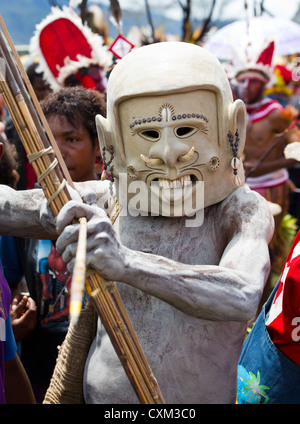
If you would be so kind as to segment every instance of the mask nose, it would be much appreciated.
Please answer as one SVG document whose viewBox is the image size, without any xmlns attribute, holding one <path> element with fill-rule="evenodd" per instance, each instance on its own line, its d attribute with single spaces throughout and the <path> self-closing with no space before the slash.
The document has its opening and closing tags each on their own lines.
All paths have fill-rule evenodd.
<svg viewBox="0 0 300 424">
<path fill-rule="evenodd" d="M 149 152 L 149 157 L 154 158 L 161 159 L 165 163 L 168 168 L 176 168 L 176 167 L 180 161 L 180 157 L 186 155 L 190 150 L 188 146 L 175 136 L 172 128 L 165 128 L 160 139 L 152 147 Z"/>
</svg>

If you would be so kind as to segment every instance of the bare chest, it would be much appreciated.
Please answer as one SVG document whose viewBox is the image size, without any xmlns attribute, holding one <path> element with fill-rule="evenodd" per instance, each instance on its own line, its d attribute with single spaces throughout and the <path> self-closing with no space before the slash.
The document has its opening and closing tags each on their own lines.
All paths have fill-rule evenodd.
<svg viewBox="0 0 300 424">
<path fill-rule="evenodd" d="M 186 226 L 186 218 L 180 218 L 148 217 L 137 216 L 139 217 L 121 216 L 116 222 L 114 226 L 123 245 L 133 250 L 149 253 L 165 257 L 182 263 L 191 264 L 217 264 L 223 252 L 224 248 L 220 235 L 212 219 L 208 216 L 204 219 L 204 223 L 199 227 L 192 228 Z"/>
<path fill-rule="evenodd" d="M 275 138 L 275 134 L 272 129 L 272 125 L 267 118 L 249 125 L 247 129 L 247 133 L 245 149 L 245 154 L 246 160 L 250 160 L 259 158 L 262 155 L 273 145 Z M 276 156 L 278 156 L 278 153 L 276 149 Z"/>
</svg>

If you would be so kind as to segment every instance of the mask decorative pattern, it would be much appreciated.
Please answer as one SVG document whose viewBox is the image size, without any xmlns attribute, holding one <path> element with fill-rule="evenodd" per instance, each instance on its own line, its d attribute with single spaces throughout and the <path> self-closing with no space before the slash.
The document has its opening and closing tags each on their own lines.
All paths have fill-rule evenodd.
<svg viewBox="0 0 300 424">
<path fill-rule="evenodd" d="M 123 125 L 122 136 L 125 148 L 125 161 L 119 161 L 115 154 L 116 166 L 119 173 L 115 175 L 117 192 L 122 204 L 127 204 L 129 208 L 152 212 L 158 204 L 165 214 L 168 201 L 170 208 L 170 216 L 179 216 L 179 213 L 186 213 L 191 210 L 190 204 L 194 206 L 202 194 L 205 169 L 210 159 L 214 157 L 218 159 L 212 161 L 213 171 L 219 166 L 219 148 L 216 141 L 217 135 L 215 113 L 216 104 L 214 93 L 199 91 L 191 93 L 179 93 L 168 95 L 140 97 L 126 100 L 120 105 L 118 114 Z M 207 108 L 208 98 L 213 103 Z M 126 190 L 126 199 L 124 194 Z"/>
<path fill-rule="evenodd" d="M 105 146 L 102 149 L 102 154 L 103 166 L 104 170 L 101 176 L 101 179 L 104 180 L 107 178 L 109 178 L 113 183 L 114 179 L 113 174 L 113 170 L 114 166 L 112 165 L 111 164 L 114 158 L 114 147 L 111 145 L 110 144 L 109 150 L 110 156 L 110 158 L 107 162 L 106 157 L 106 152 L 107 150 Z"/>
<path fill-rule="evenodd" d="M 219 168 L 220 164 L 220 159 L 216 156 L 212 156 L 210 160 L 208 166 L 209 164 L 209 168 L 214 171 Z"/>
<path fill-rule="evenodd" d="M 129 126 L 131 129 L 137 125 L 154 122 L 161 122 L 163 121 L 168 122 L 171 120 L 176 121 L 174 120 L 179 120 L 188 118 L 189 119 L 193 118 L 196 119 L 200 119 L 208 123 L 209 121 L 207 117 L 202 114 L 196 113 L 186 113 L 175 115 L 175 109 L 172 104 L 166 103 L 159 108 L 159 112 L 158 116 L 143 118 L 134 120 Z M 203 131 L 207 131 L 207 127 L 203 127 Z"/>
<path fill-rule="evenodd" d="M 241 181 L 238 175 L 238 167 L 240 163 L 240 161 L 238 158 L 237 153 L 238 155 L 239 139 L 240 141 L 239 134 L 238 130 L 237 128 L 235 135 L 236 138 L 234 142 L 233 134 L 229 131 L 227 135 L 228 137 L 229 142 L 234 156 L 231 162 L 231 166 L 233 170 L 234 178 L 234 183 L 237 188 L 241 185 Z"/>
<path fill-rule="evenodd" d="M 130 124 L 132 137 L 136 134 L 154 144 L 162 139 L 164 128 L 164 123 L 169 124 L 177 122 L 179 123 L 172 129 L 172 137 L 178 140 L 181 140 L 182 143 L 198 131 L 206 136 L 208 133 L 208 128 L 206 124 L 209 120 L 205 115 L 198 113 L 176 113 L 176 109 L 171 102 L 164 102 L 158 109 L 157 116 L 150 118 L 145 118 L 137 119 Z M 157 156 L 157 151 L 153 157 L 151 148 L 148 155 L 140 154 L 140 158 L 144 161 L 146 165 L 152 168 L 164 164 L 164 160 Z M 197 159 L 199 155 L 196 151 L 194 145 L 187 150 L 188 145 L 181 144 L 185 146 L 182 154 L 178 154 L 177 159 L 178 163 L 189 162 L 193 157 L 196 152 Z M 199 120 L 204 121 L 205 122 L 194 122 Z"/>
</svg>

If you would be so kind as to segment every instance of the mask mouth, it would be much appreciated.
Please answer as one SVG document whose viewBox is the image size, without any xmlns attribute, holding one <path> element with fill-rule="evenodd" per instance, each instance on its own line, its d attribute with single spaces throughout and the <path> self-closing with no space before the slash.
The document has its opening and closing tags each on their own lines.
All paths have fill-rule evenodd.
<svg viewBox="0 0 300 424">
<path fill-rule="evenodd" d="M 158 184 L 158 187 L 164 190 L 180 189 L 194 185 L 198 181 L 204 180 L 202 178 L 197 176 L 193 174 L 186 174 L 174 180 L 172 180 L 160 177 L 154 178 L 151 180 L 150 184 L 154 182 Z"/>
<path fill-rule="evenodd" d="M 184 187 L 189 186 L 192 184 L 192 180 L 191 175 L 185 175 L 175 180 L 171 180 L 160 178 L 157 179 L 159 187 L 163 188 L 164 189 L 180 189 Z"/>
<path fill-rule="evenodd" d="M 200 163 L 196 170 L 195 167 L 187 166 L 180 170 L 181 172 L 177 169 L 173 178 L 169 175 L 167 170 L 153 170 L 149 174 L 142 178 L 142 172 L 137 172 L 137 179 L 143 179 L 150 189 L 152 183 L 162 190 L 169 190 L 182 189 L 190 187 L 195 187 L 196 183 L 204 180 L 201 168 L 205 165 Z"/>
<path fill-rule="evenodd" d="M 188 173 L 178 177 L 177 179 L 172 180 L 160 177 L 152 179 L 151 184 L 151 193 L 154 193 L 155 200 L 160 199 L 162 211 L 164 216 L 183 216 L 187 215 L 194 210 L 195 205 L 203 204 L 203 187 L 200 183 L 203 181 L 201 173 L 196 175 L 192 173 Z M 170 211 L 170 215 L 165 214 L 166 211 Z M 198 184 L 200 184 L 199 188 Z"/>
</svg>

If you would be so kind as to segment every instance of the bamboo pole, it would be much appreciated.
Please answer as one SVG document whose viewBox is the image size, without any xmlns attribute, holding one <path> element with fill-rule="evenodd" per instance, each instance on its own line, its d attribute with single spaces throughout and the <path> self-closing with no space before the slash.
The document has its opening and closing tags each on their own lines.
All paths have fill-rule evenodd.
<svg viewBox="0 0 300 424">
<path fill-rule="evenodd" d="M 0 88 L 8 109 L 18 133 L 54 215 L 57 216 L 61 208 L 71 199 L 66 186 L 66 180 L 72 186 L 72 181 L 36 97 L 1 16 L 0 17 L 0 25 L 14 56 L 14 61 L 8 50 L 4 38 L 0 30 L 0 59 L 3 59 L 5 66 L 4 77 L 0 78 Z M 115 350 L 134 389 L 141 403 L 165 403 L 157 383 L 144 354 L 116 286 L 114 282 L 106 283 L 97 273 L 91 273 L 85 280 L 85 284 Z M 86 231 L 86 219 L 81 219 L 79 247 L 77 251 L 78 267 L 80 276 L 72 275 L 77 287 L 80 291 L 85 272 L 85 260 L 84 256 Z M 77 305 L 80 310 L 77 293 L 75 289 L 74 295 L 77 300 Z M 27 95 L 29 91 L 31 99 Z"/>
<path fill-rule="evenodd" d="M 78 239 L 78 246 L 76 254 L 75 263 L 73 272 L 72 281 L 70 300 L 70 312 L 71 322 L 76 323 L 80 314 L 81 309 L 82 305 L 84 287 L 85 283 L 86 263 L 86 240 L 87 224 L 86 219 L 80 218 L 80 227 Z"/>
<path fill-rule="evenodd" d="M 48 123 L 42 111 L 40 104 L 38 100 L 21 61 L 17 52 L 1 15 L 0 16 L 0 25 L 11 49 L 12 53 L 18 67 L 13 66 L 12 58 L 5 44 L 2 45 L 5 55 L 12 67 L 15 71 L 14 76 L 20 88 L 25 94 L 26 99 L 25 85 L 27 89 L 33 104 L 33 106 L 29 100 L 27 104 L 34 119 L 38 129 L 40 129 L 39 134 L 43 138 L 46 134 L 58 160 L 62 171 L 69 185 L 73 187 L 73 183 L 67 168 Z M 40 120 L 44 128 L 41 128 L 39 124 Z"/>
</svg>

